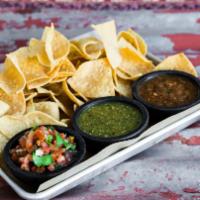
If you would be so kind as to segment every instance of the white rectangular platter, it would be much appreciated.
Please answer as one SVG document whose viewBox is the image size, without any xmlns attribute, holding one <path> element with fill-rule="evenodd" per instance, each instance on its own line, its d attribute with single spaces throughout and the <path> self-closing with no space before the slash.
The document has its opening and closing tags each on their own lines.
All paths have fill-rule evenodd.
<svg viewBox="0 0 200 200">
<path fill-rule="evenodd" d="M 113 148 L 107 148 L 103 150 L 104 152 L 108 150 L 108 155 L 104 158 L 84 168 L 79 168 L 79 166 L 76 166 L 77 170 L 66 178 L 62 180 L 57 179 L 54 184 L 48 183 L 42 184 L 39 188 L 37 192 L 33 193 L 28 192 L 19 185 L 9 176 L 0 168 L 0 175 L 12 188 L 19 196 L 25 199 L 36 200 L 47 200 L 59 195 L 96 176 L 111 168 L 120 163 L 141 152 L 162 141 L 173 134 L 185 128 L 195 122 L 200 120 L 200 104 L 192 107 L 187 110 L 166 119 L 160 122 L 146 130 L 142 135 L 142 136 L 135 140 L 131 140 L 114 145 Z M 148 53 L 147 57 L 157 64 L 160 60 L 154 56 Z M 79 38 L 93 35 L 93 33 L 88 33 L 77 37 Z"/>
</svg>

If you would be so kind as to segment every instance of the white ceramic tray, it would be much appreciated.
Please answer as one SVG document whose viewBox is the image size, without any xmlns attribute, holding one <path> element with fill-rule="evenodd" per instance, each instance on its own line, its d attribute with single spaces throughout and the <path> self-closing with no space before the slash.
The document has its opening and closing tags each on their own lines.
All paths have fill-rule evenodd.
<svg viewBox="0 0 200 200">
<path fill-rule="evenodd" d="M 61 181 L 54 182 L 54 184 L 45 184 L 40 186 L 36 192 L 32 193 L 27 190 L 19 185 L 17 181 L 16 183 L 13 178 L 7 175 L 3 169 L 0 169 L 0 175 L 12 188 L 19 196 L 25 199 L 36 200 L 47 200 L 59 195 L 96 176 L 120 163 L 141 152 L 160 142 L 176 132 L 181 130 L 185 128 L 195 122 L 200 120 L 200 103 L 199 105 L 194 106 L 187 110 L 166 119 L 154 125 L 145 131 L 137 142 L 134 142 L 131 140 L 121 144 L 120 148 L 116 149 L 111 151 L 110 155 L 92 165 L 89 166 L 82 170 L 78 169 L 78 170 L 74 175 L 73 173 L 65 179 Z M 161 61 L 154 56 L 148 53 L 148 58 L 157 63 Z M 88 33 L 80 36 L 78 38 L 90 35 L 92 33 Z"/>
</svg>

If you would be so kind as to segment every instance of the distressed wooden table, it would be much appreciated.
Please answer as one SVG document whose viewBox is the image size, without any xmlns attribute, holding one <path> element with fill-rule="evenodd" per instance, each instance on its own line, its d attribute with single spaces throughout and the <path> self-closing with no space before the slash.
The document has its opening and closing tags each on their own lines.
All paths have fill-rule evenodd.
<svg viewBox="0 0 200 200">
<path fill-rule="evenodd" d="M 91 23 L 96 23 L 105 21 L 111 19 L 115 19 L 119 29 L 124 29 L 131 27 L 144 36 L 149 46 L 150 51 L 160 57 L 164 57 L 178 52 L 183 51 L 187 54 L 200 73 L 200 13 L 198 9 L 184 10 L 164 9 L 166 10 L 129 10 L 125 8 L 121 10 L 115 9 L 94 10 L 90 9 L 73 10 L 66 6 L 65 8 L 55 7 L 45 7 L 35 6 L 34 8 L 28 7 L 24 9 L 7 8 L 4 4 L 0 9 L 0 60 L 3 61 L 6 53 L 26 44 L 27 40 L 32 37 L 40 37 L 43 27 L 53 21 L 57 29 L 69 37 L 77 35 L 86 31 Z M 196 200 L 200 199 L 200 122 L 178 133 L 174 133 L 174 136 L 133 158 L 119 165 L 99 176 L 56 198 L 57 199 L 82 200 L 110 200 L 114 199 L 125 200 L 156 200 L 160 199 L 173 200 L 191 199 Z M 0 199 L 18 199 L 18 197 L 0 177 Z"/>
</svg>

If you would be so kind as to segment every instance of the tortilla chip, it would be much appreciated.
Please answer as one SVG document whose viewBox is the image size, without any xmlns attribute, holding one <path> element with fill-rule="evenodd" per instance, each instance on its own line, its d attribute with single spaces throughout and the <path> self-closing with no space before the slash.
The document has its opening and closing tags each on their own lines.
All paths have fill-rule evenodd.
<svg viewBox="0 0 200 200">
<path fill-rule="evenodd" d="M 67 96 L 72 100 L 70 101 L 72 101 L 76 104 L 80 106 L 83 104 L 84 104 L 84 102 L 77 98 L 73 92 L 71 91 L 70 90 L 66 81 L 64 81 L 63 84 L 63 88 L 66 95 Z"/>
<path fill-rule="evenodd" d="M 29 41 L 29 47 L 30 53 L 32 56 L 36 56 L 40 64 L 41 64 L 47 67 L 51 67 L 51 64 L 49 59 L 45 50 L 45 43 L 43 41 L 33 38 Z"/>
<path fill-rule="evenodd" d="M 0 133 L 0 155 L 3 151 L 4 147 L 8 141 L 8 140 L 4 135 Z"/>
<path fill-rule="evenodd" d="M 70 44 L 70 51 L 68 57 L 69 60 L 73 61 L 83 59 L 84 57 L 81 51 L 80 50 L 75 44 L 71 43 Z"/>
<path fill-rule="evenodd" d="M 46 85 L 44 89 L 43 87 L 43 92 L 45 88 L 46 91 L 50 91 L 51 92 L 56 96 L 60 95 L 63 91 L 62 84 L 63 83 L 50 83 Z"/>
<path fill-rule="evenodd" d="M 58 106 L 67 116 L 70 116 L 71 114 L 69 107 L 68 109 L 69 105 L 67 106 L 63 105 L 65 104 L 59 100 L 58 97 L 57 97 L 52 93 L 50 93 L 50 96 L 51 98 Z M 67 102 L 67 99 L 66 100 Z"/>
<path fill-rule="evenodd" d="M 120 41 L 120 38 L 124 38 L 126 40 L 132 45 L 139 51 L 144 55 L 146 55 L 148 50 L 147 44 L 146 43 L 142 37 L 137 33 L 131 29 L 126 30 L 128 31 L 123 31 L 118 34 L 118 38 Z"/>
<path fill-rule="evenodd" d="M 0 100 L 0 117 L 7 113 L 10 108 L 10 106 L 6 103 L 5 102 Z"/>
<path fill-rule="evenodd" d="M 66 57 L 69 53 L 70 49 L 70 43 L 68 39 L 63 35 L 60 32 L 56 31 L 53 25 L 50 26 L 52 27 L 46 27 L 44 31 L 42 36 L 42 40 L 45 44 L 45 50 L 52 67 L 56 66 L 59 62 L 61 60 Z"/>
<path fill-rule="evenodd" d="M 119 52 L 118 47 L 116 29 L 115 23 L 113 20 L 102 24 L 96 25 L 92 25 L 92 26 L 96 32 L 97 32 L 100 37 L 105 49 L 106 55 L 110 64 L 113 68 L 114 69 L 120 66 L 121 60 L 122 59 Z"/>
<path fill-rule="evenodd" d="M 59 66 L 59 70 L 56 76 L 54 76 L 54 78 L 49 82 L 52 83 L 58 83 L 63 81 L 67 79 L 67 78 L 71 76 L 75 73 L 76 69 L 72 62 L 67 58 L 66 58 L 60 62 Z"/>
<path fill-rule="evenodd" d="M 57 120 L 61 120 L 60 119 L 59 107 L 58 107 L 57 103 L 50 101 L 46 101 L 44 102 L 34 103 L 35 111 L 40 111 L 45 113 L 51 116 Z"/>
<path fill-rule="evenodd" d="M 16 56 L 18 64 L 23 73 L 25 77 L 27 82 L 34 80 L 34 79 L 47 77 L 47 72 L 48 74 L 49 69 L 45 67 L 38 62 L 37 57 L 30 57 L 29 51 L 28 47 L 23 47 L 9 54 L 10 57 L 15 56 Z"/>
<path fill-rule="evenodd" d="M 61 122 L 67 124 L 67 125 L 70 124 L 70 119 L 66 118 L 65 118 L 61 120 Z"/>
<path fill-rule="evenodd" d="M 102 58 L 102 59 L 91 61 L 86 62 L 80 65 L 78 69 L 73 76 L 69 79 L 68 78 L 68 82 L 71 87 L 71 88 L 80 93 L 86 97 L 90 98 L 94 98 L 107 96 L 111 96 L 115 95 L 113 79 L 112 78 L 112 70 L 110 65 L 107 59 L 106 58 Z"/>
<path fill-rule="evenodd" d="M 180 53 L 172 56 L 170 56 L 165 59 L 158 65 L 156 67 L 154 70 L 174 70 L 183 71 L 187 73 L 191 74 L 197 77 L 198 75 L 198 74 L 195 68 L 188 58 L 186 57 L 184 53 Z"/>
<path fill-rule="evenodd" d="M 25 100 L 26 102 L 30 100 L 31 99 L 32 99 L 37 96 L 37 92 L 32 92 L 32 93 L 25 95 Z"/>
<path fill-rule="evenodd" d="M 24 93 L 22 92 L 20 92 L 16 94 L 12 93 L 14 94 L 9 94 L 5 93 L 1 88 L 0 91 L 0 100 L 4 102 L 10 106 L 10 107 L 6 114 L 13 115 L 20 115 L 24 114 L 26 107 Z"/>
<path fill-rule="evenodd" d="M 92 60 L 97 59 L 102 55 L 104 51 L 103 50 L 103 45 L 100 40 L 97 39 L 93 37 L 86 37 L 88 38 L 84 38 L 74 41 L 72 41 L 72 45 L 73 44 L 80 50 L 78 51 L 77 51 L 82 57 L 88 60 Z M 75 47 L 74 49 L 76 49 Z"/>
<path fill-rule="evenodd" d="M 38 111 L 33 111 L 35 112 L 31 112 L 23 116 L 15 116 L 7 115 L 0 118 L 0 132 L 6 137 L 10 139 L 11 138 L 18 133 L 26 129 L 37 126 L 44 125 L 56 125 L 65 126 L 67 125 L 58 121 L 52 117 L 42 112 Z"/>
<path fill-rule="evenodd" d="M 49 83 L 53 80 L 54 80 L 57 75 L 57 74 L 59 70 L 58 66 L 57 68 L 56 66 L 52 71 L 48 73 L 48 77 L 45 77 L 37 78 L 31 81 L 27 82 L 27 88 L 31 90 L 31 89 L 35 89 L 36 88 L 41 87 L 48 84 Z"/>
<path fill-rule="evenodd" d="M 117 69 L 119 69 L 127 74 L 131 77 L 132 77 L 132 80 L 134 80 L 140 76 L 149 72 L 153 70 L 154 66 L 153 63 L 146 58 L 138 51 L 128 42 L 123 38 L 122 37 L 119 41 L 119 45 L 121 57 L 122 57 L 122 61 L 119 68 Z"/>
<path fill-rule="evenodd" d="M 27 85 L 28 89 L 32 89 L 44 86 L 45 85 L 50 82 L 50 79 L 47 77 L 43 77 L 45 78 L 41 78 L 35 79 L 33 80 L 28 82 Z"/>
<path fill-rule="evenodd" d="M 117 93 L 118 91 L 119 95 L 120 95 L 131 98 L 132 96 L 132 87 L 133 81 L 127 80 L 125 80 L 119 77 L 118 78 L 116 74 L 113 76 L 115 76 L 114 81 L 115 79 L 115 89 Z"/>
<path fill-rule="evenodd" d="M 3 70 L 0 74 L 0 88 L 1 88 L 7 93 L 14 93 L 21 92 L 25 87 L 26 83 L 25 78 L 22 71 L 19 66 L 17 60 L 16 56 L 14 54 L 13 56 L 7 55 L 6 59 L 4 63 L 4 68 Z"/>
<path fill-rule="evenodd" d="M 64 81 L 70 76 L 68 74 L 64 73 L 59 73 L 57 77 L 51 80 L 50 83 L 59 83 Z"/>
</svg>

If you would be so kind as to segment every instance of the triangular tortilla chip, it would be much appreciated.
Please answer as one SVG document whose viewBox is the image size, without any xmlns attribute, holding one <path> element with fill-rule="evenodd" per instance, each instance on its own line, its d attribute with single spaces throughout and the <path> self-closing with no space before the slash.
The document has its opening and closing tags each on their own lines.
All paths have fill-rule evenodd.
<svg viewBox="0 0 200 200">
<path fill-rule="evenodd" d="M 29 42 L 29 47 L 30 53 L 32 56 L 36 56 L 40 64 L 45 65 L 43 66 L 51 67 L 51 64 L 49 59 L 45 50 L 45 42 L 42 41 L 34 38 L 32 38 Z"/>
<path fill-rule="evenodd" d="M 144 55 L 146 55 L 148 50 L 147 44 L 146 43 L 142 37 L 137 33 L 131 29 L 126 30 L 128 31 L 123 31 L 118 34 L 118 39 L 123 38 L 125 39 L 139 51 Z"/>
<path fill-rule="evenodd" d="M 103 43 L 108 60 L 110 64 L 113 68 L 114 69 L 120 66 L 121 61 L 121 57 L 118 48 L 117 38 L 115 22 L 113 20 L 108 22 L 96 25 L 92 25 L 92 26 L 96 32 L 97 32 L 101 39 L 101 40 Z"/>
<path fill-rule="evenodd" d="M 46 27 L 44 31 L 42 36 L 42 40 L 45 44 L 45 50 L 52 67 L 53 67 L 57 65 L 61 59 L 65 58 L 69 53 L 70 49 L 70 43 L 68 39 L 63 35 L 60 32 L 56 31 L 53 25 L 50 26 L 52 27 Z"/>
<path fill-rule="evenodd" d="M 188 58 L 186 57 L 184 53 L 180 53 L 172 56 L 170 56 L 165 59 L 158 65 L 156 67 L 154 70 L 176 70 L 183 71 L 187 73 L 191 74 L 197 77 L 198 75 L 197 70 L 196 72 L 195 68 Z"/>
<path fill-rule="evenodd" d="M 22 91 L 25 88 L 26 82 L 24 75 L 22 71 L 19 66 L 16 55 L 11 56 L 9 55 L 8 54 L 4 63 L 4 68 L 2 72 L 0 74 L 0 88 L 2 88 L 5 92 L 10 93 L 14 93 Z"/>
<path fill-rule="evenodd" d="M 6 103 L 5 102 L 0 100 L 0 117 L 7 113 L 10 108 L 10 106 Z"/>
<path fill-rule="evenodd" d="M 119 49 L 122 59 L 119 69 L 127 74 L 131 77 L 132 77 L 132 80 L 136 79 L 139 76 L 147 73 L 153 70 L 154 66 L 152 62 L 146 58 L 138 51 L 128 42 L 123 38 L 122 37 L 119 41 Z"/>
<path fill-rule="evenodd" d="M 93 37 L 86 37 L 88 38 L 84 38 L 70 42 L 73 44 L 80 50 L 78 53 L 81 54 L 82 57 L 86 59 L 91 60 L 97 59 L 102 55 L 104 51 L 103 50 L 103 45 L 100 40 L 97 39 Z"/>
<path fill-rule="evenodd" d="M 91 61 L 86 62 L 80 65 L 79 67 L 73 76 L 69 79 L 68 80 L 69 85 L 76 91 L 89 98 L 94 98 L 106 96 L 111 96 L 115 95 L 114 86 L 112 75 L 112 70 L 110 65 L 107 59 L 106 58 L 102 58 L 102 59 Z"/>
<path fill-rule="evenodd" d="M 65 126 L 67 125 L 58 121 L 52 117 L 42 112 L 38 111 L 33 111 L 35 112 L 31 112 L 23 116 L 16 116 L 6 115 L 0 118 L 0 132 L 6 137 L 10 139 L 11 138 L 18 133 L 26 129 L 37 126 L 44 125 L 56 125 Z"/>
<path fill-rule="evenodd" d="M 6 114 L 13 115 L 20 115 L 24 114 L 25 110 L 26 110 L 26 106 L 24 94 L 23 92 L 9 94 L 5 93 L 1 88 L 0 91 L 0 100 L 4 102 L 9 105 L 9 109 Z"/>
<path fill-rule="evenodd" d="M 1 154 L 4 148 L 4 147 L 8 141 L 8 137 L 7 139 L 3 134 L 0 133 L 0 154 Z"/>
<path fill-rule="evenodd" d="M 63 81 L 63 88 L 66 95 L 67 96 L 68 96 L 70 100 L 74 102 L 76 105 L 80 106 L 84 104 L 84 102 L 77 98 L 75 94 L 71 91 L 70 90 L 66 81 Z"/>
</svg>

